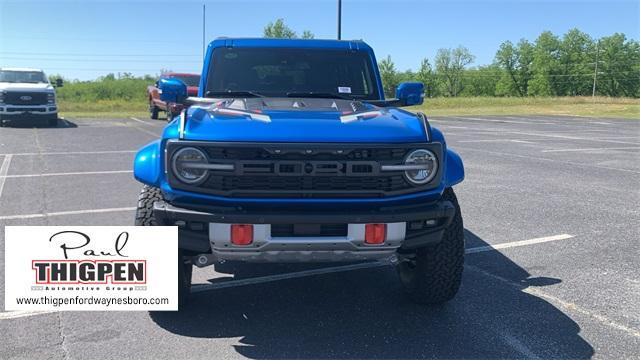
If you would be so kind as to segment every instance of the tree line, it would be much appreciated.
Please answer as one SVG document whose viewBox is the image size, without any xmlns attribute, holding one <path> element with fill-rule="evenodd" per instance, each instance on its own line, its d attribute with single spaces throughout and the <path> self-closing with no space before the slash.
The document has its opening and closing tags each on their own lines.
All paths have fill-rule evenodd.
<svg viewBox="0 0 640 360">
<path fill-rule="evenodd" d="M 543 32 L 532 42 L 522 38 L 517 44 L 505 40 L 499 47 L 492 64 L 472 67 L 475 58 L 466 47 L 439 49 L 432 63 L 424 57 L 418 70 L 398 71 L 390 55 L 378 62 L 386 97 L 394 97 L 396 85 L 404 81 L 419 81 L 425 83 L 425 97 L 452 96 L 574 96 L 601 95 L 615 97 L 640 97 L 640 43 L 620 33 L 596 39 L 577 29 L 572 29 L 560 37 L 548 31 Z M 297 33 L 286 25 L 281 18 L 264 27 L 263 36 L 270 38 L 298 38 Z M 315 38 L 312 32 L 305 30 L 301 38 Z"/>
<path fill-rule="evenodd" d="M 425 97 L 448 96 L 513 96 L 517 97 L 536 96 L 583 96 L 598 95 L 616 97 L 640 97 L 640 43 L 619 33 L 596 39 L 577 29 L 573 29 L 560 37 L 548 31 L 542 32 L 533 43 L 524 38 L 515 44 L 507 40 L 499 46 L 492 64 L 472 67 L 475 57 L 463 46 L 451 49 L 439 49 L 432 63 L 424 57 L 418 70 L 397 71 L 390 55 L 378 62 L 386 96 L 393 97 L 397 84 L 404 81 L 419 81 L 425 83 Z"/>
<path fill-rule="evenodd" d="M 395 97 L 395 88 L 400 82 L 417 81 L 425 83 L 425 97 L 489 96 L 508 97 L 589 96 L 593 94 L 595 81 L 595 95 L 615 97 L 640 97 L 640 43 L 619 33 L 595 39 L 577 29 L 573 29 L 560 37 L 548 31 L 541 33 L 533 42 L 523 39 L 516 43 L 505 41 L 498 48 L 493 62 L 489 65 L 471 66 L 476 58 L 463 46 L 438 50 L 432 62 L 427 58 L 423 58 L 417 70 L 398 71 L 390 55 L 378 62 L 386 97 Z M 87 101 L 120 99 L 145 101 L 146 97 L 146 86 L 154 82 L 157 76 L 146 75 L 138 77 L 128 73 L 117 73 L 104 76 L 92 81 L 68 81 L 66 86 L 60 89 L 58 94 L 61 99 Z M 276 38 L 299 38 L 298 33 L 287 26 L 281 18 L 264 27 L 263 37 Z M 301 33 L 300 38 L 314 38 L 314 34 L 307 30 Z M 61 75 L 52 75 L 52 81 Z"/>
</svg>

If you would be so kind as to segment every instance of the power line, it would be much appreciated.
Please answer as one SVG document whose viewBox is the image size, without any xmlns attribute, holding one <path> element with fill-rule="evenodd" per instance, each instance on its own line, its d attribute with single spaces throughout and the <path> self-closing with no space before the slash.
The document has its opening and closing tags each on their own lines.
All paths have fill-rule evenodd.
<svg viewBox="0 0 640 360">
<path fill-rule="evenodd" d="M 144 69 L 135 69 L 129 68 L 125 69 L 121 69 L 93 68 L 88 68 L 66 67 L 48 67 L 44 70 L 63 70 L 86 71 L 92 71 L 115 72 L 141 72 L 156 71 L 160 71 L 161 69 L 156 70 L 152 70 L 148 68 Z M 172 69 L 172 71 L 177 72 L 181 72 L 190 73 L 192 72 L 197 73 L 196 69 L 185 70 L 181 69 Z"/>
<path fill-rule="evenodd" d="M 15 39 L 40 40 L 46 41 L 49 43 L 58 41 L 61 42 L 76 41 L 85 42 L 115 42 L 120 43 L 123 41 L 120 39 L 94 38 L 61 38 L 43 37 L 21 36 L 11 36 Z M 160 44 L 184 44 L 186 41 L 181 41 L 161 40 L 135 39 L 127 38 L 126 41 L 130 43 L 133 42 L 139 43 Z"/>
<path fill-rule="evenodd" d="M 150 63 L 169 63 L 173 62 L 188 63 L 201 64 L 203 61 L 185 60 L 176 59 L 168 60 L 153 60 L 131 59 L 85 59 L 63 58 L 44 58 L 40 57 L 36 58 L 28 57 L 16 57 L 11 56 L 7 57 L 2 57 L 2 59 L 21 60 L 46 61 L 54 61 L 77 62 L 127 62 Z"/>
<path fill-rule="evenodd" d="M 593 72 L 588 74 L 542 74 L 543 77 L 593 77 Z M 509 74 L 508 73 L 500 74 L 483 74 L 465 73 L 460 74 L 466 77 L 478 77 L 499 78 Z M 598 75 L 627 75 L 631 74 L 632 75 L 636 75 L 636 74 L 640 76 L 640 71 L 630 71 L 626 72 L 617 72 L 609 73 L 599 72 Z M 438 74 L 434 72 L 434 76 L 438 76 Z M 535 75 L 531 75 L 530 78 L 532 79 Z"/>
<path fill-rule="evenodd" d="M 150 54 L 149 53 L 143 54 L 129 54 L 107 53 L 93 53 L 95 54 L 87 53 L 54 53 L 26 52 L 20 52 L 4 51 L 0 51 L 0 53 L 14 55 L 30 55 L 39 56 L 41 55 L 52 56 L 111 56 L 115 57 L 122 56 L 129 56 L 138 57 L 142 56 L 157 57 L 201 57 L 197 54 Z"/>
</svg>

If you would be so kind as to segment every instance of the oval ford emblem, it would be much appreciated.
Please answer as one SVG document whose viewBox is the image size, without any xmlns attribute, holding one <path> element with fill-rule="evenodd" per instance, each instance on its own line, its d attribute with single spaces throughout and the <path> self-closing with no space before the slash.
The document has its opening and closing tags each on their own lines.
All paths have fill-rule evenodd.
<svg viewBox="0 0 640 360">
<path fill-rule="evenodd" d="M 20 100 L 27 101 L 32 100 L 32 96 L 25 95 L 23 96 L 22 97 L 21 95 Z"/>
</svg>

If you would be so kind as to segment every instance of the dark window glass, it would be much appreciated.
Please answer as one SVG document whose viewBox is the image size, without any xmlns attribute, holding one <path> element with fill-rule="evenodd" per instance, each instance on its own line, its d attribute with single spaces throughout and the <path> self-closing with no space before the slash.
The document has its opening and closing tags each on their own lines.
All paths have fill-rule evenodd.
<svg viewBox="0 0 640 360">
<path fill-rule="evenodd" d="M 0 72 L 0 82 L 23 83 L 46 83 L 48 82 L 44 73 L 39 71 L 20 71 L 4 70 Z"/>
<path fill-rule="evenodd" d="M 195 87 L 199 86 L 200 76 L 172 76 L 172 78 L 175 78 L 180 80 L 186 84 L 188 86 L 195 86 Z"/>
<path fill-rule="evenodd" d="M 343 50 L 319 49 L 254 48 L 218 48 L 214 50 L 207 81 L 207 91 L 215 92 L 238 91 L 248 91 L 274 97 L 285 97 L 289 93 L 326 93 L 350 98 L 374 100 L 379 98 L 370 59 L 367 53 L 362 51 L 355 52 Z"/>
</svg>

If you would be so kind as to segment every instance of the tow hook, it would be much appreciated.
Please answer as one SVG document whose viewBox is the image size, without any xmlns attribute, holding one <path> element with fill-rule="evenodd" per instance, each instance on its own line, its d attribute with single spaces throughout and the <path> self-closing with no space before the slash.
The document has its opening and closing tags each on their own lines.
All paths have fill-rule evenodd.
<svg viewBox="0 0 640 360">
<path fill-rule="evenodd" d="M 216 261 L 215 255 L 211 254 L 201 254 L 192 257 L 192 263 L 198 267 L 202 268 L 207 266 L 210 265 Z"/>
</svg>

